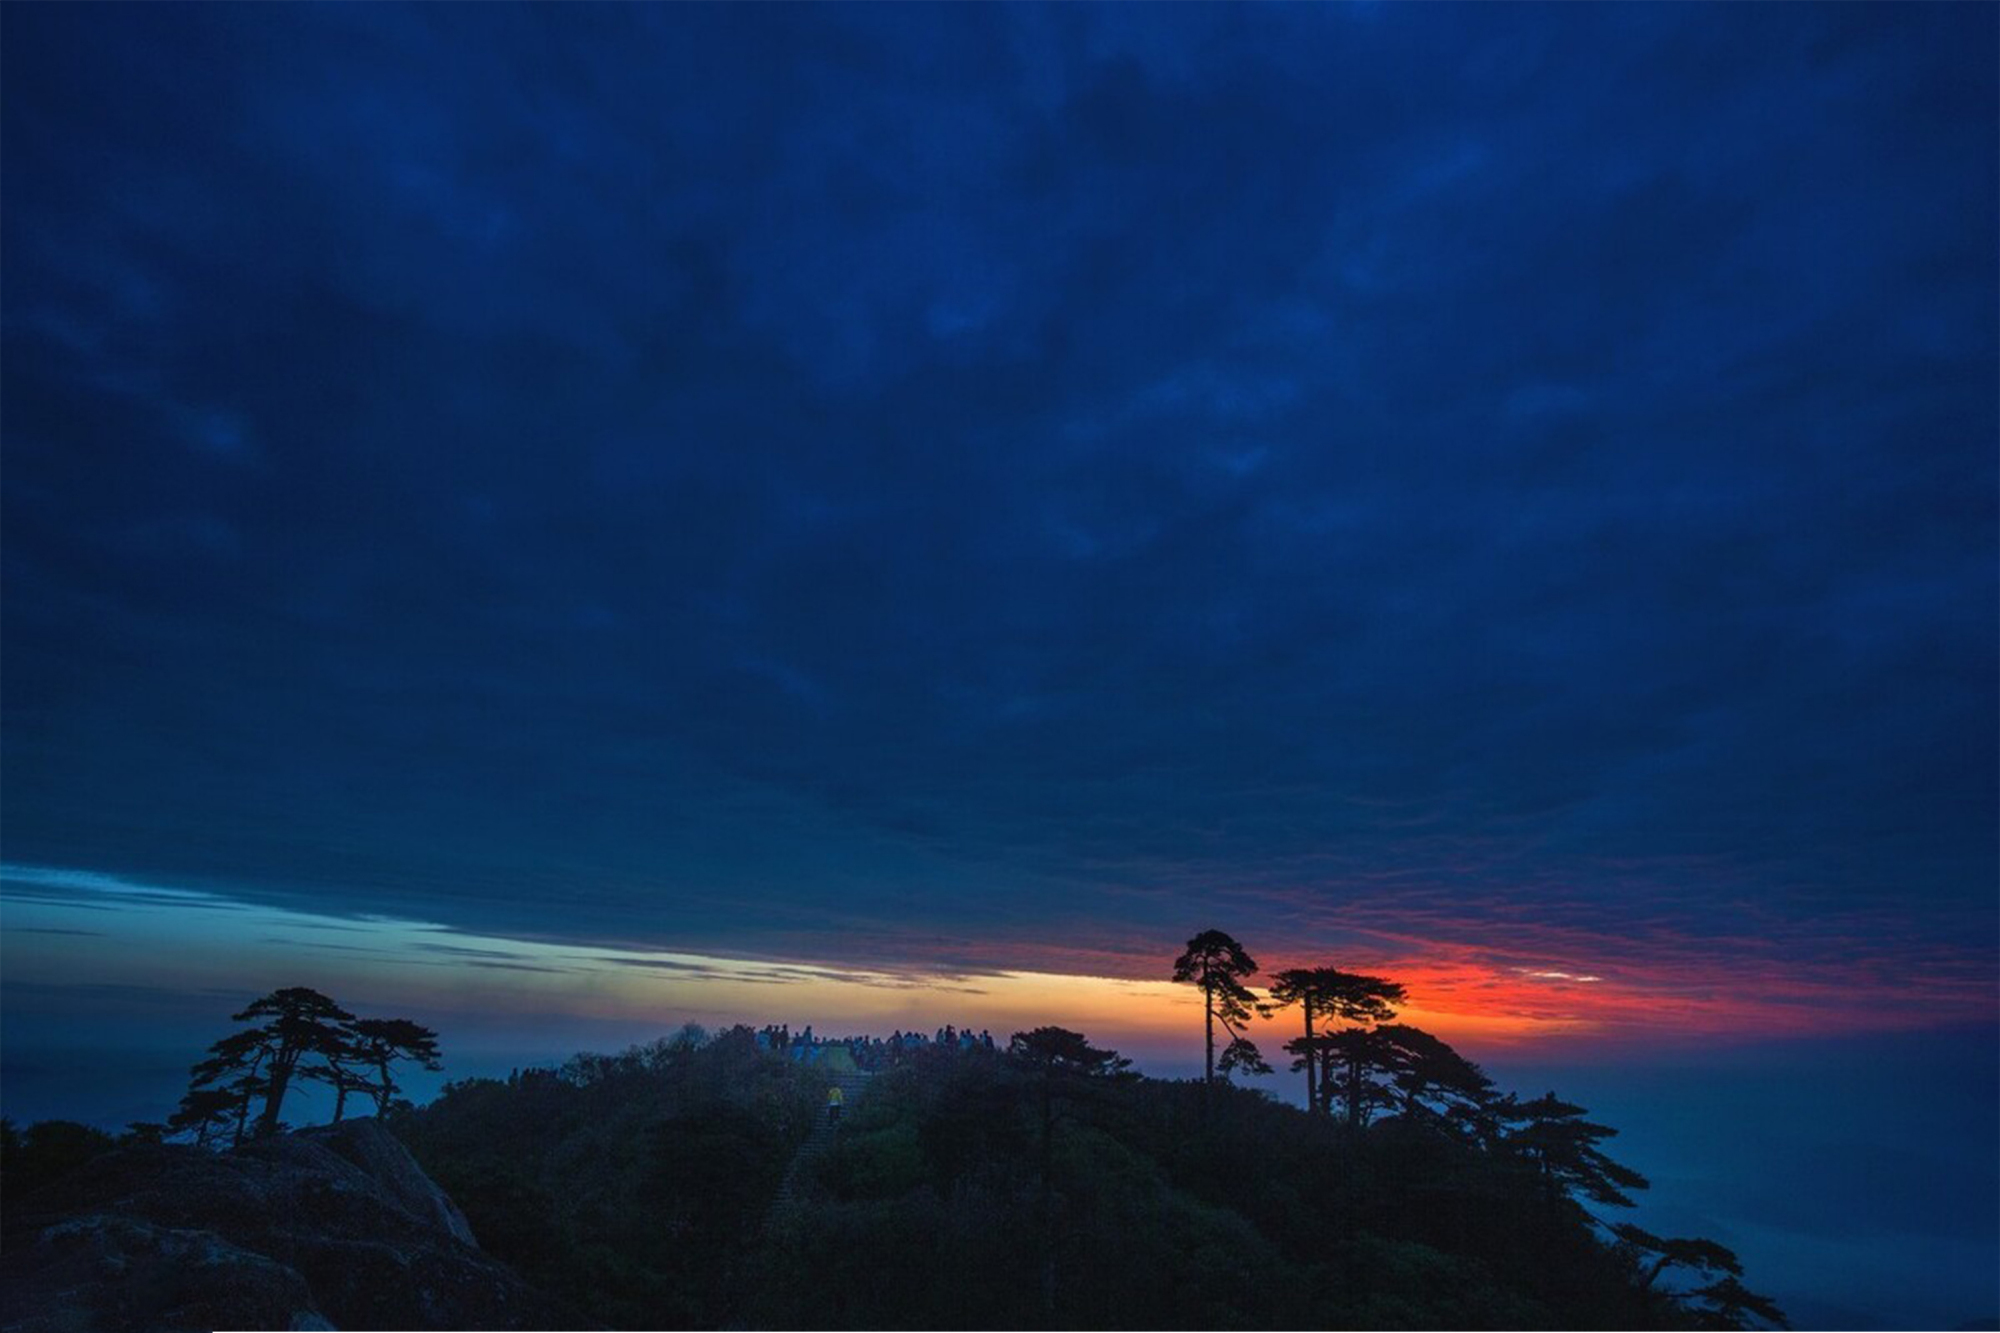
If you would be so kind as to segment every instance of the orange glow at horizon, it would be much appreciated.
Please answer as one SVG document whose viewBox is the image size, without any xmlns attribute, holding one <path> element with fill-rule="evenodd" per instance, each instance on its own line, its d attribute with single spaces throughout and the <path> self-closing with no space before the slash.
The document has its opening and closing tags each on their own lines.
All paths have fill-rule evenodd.
<svg viewBox="0 0 2000 1333">
<path fill-rule="evenodd" d="M 223 996 L 307 984 L 375 1010 L 420 1012 L 494 1030 L 577 1019 L 663 1032 L 687 1020 L 713 1027 L 780 1022 L 830 1035 L 933 1029 L 946 1023 L 992 1031 L 996 1041 L 1035 1025 L 1058 1024 L 1143 1057 L 1186 1059 L 1201 1025 L 1198 993 L 1165 980 L 1164 956 L 1152 978 L 1105 974 L 1151 967 L 1150 954 L 1064 955 L 1050 971 L 1024 966 L 949 973 L 526 941 L 383 918 L 339 918 L 87 875 L 7 867 L 0 899 L 5 972 L 14 981 L 53 987 L 77 983 Z M 1938 968 L 1895 991 L 1857 989 L 1850 974 L 1747 970 L 1696 950 L 1607 957 L 1611 940 L 1537 957 L 1490 957 L 1463 946 L 1405 938 L 1395 956 L 1352 953 L 1340 966 L 1400 981 L 1410 997 L 1398 1020 L 1430 1031 L 1471 1054 L 1583 1040 L 1656 1043 L 1718 1035 L 1777 1036 L 1888 1029 L 1992 1010 L 1977 978 Z M 1249 1028 L 1275 1066 L 1286 1062 L 1280 1047 L 1301 1025 L 1296 1009 Z M 1270 960 L 1255 984 L 1283 967 L 1324 961 L 1309 956 Z M 1601 963 L 1581 949 L 1598 944 Z"/>
</svg>

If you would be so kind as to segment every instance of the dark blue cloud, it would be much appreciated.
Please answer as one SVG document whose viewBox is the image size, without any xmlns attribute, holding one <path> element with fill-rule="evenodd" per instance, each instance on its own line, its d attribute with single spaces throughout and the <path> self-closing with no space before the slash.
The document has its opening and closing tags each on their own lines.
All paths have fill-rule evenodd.
<svg viewBox="0 0 2000 1333">
<path fill-rule="evenodd" d="M 1888 918 L 1914 947 L 1991 937 L 1995 847 L 1995 18 L 1988 9 L 847 9 L 49 8 L 11 10 L 5 52 L 8 856 L 542 936 L 716 944 L 837 959 L 857 947 L 939 965 L 1028 955 L 1049 932 L 1107 951 L 1178 936 L 1221 903 L 1268 925 L 1390 891 L 1432 916 L 1544 915 L 1611 935 Z"/>
</svg>

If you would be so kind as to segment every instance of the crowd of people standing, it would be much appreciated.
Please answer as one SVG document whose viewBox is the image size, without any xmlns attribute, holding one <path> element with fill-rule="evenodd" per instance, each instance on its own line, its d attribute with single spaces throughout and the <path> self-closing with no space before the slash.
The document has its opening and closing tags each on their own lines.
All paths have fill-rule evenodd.
<svg viewBox="0 0 2000 1333">
<path fill-rule="evenodd" d="M 990 1031 L 975 1032 L 948 1024 L 931 1033 L 895 1031 L 888 1037 L 862 1035 L 837 1037 L 816 1036 L 810 1024 L 796 1034 L 786 1025 L 768 1025 L 755 1031 L 757 1046 L 806 1064 L 824 1062 L 835 1049 L 843 1050 L 857 1069 L 871 1072 L 888 1068 L 923 1051 L 993 1051 L 996 1045 Z"/>
</svg>

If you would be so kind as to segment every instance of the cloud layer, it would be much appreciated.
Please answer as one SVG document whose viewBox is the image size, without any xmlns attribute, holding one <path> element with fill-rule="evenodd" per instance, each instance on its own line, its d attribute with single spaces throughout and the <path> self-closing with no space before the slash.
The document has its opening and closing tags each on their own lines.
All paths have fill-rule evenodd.
<svg viewBox="0 0 2000 1333">
<path fill-rule="evenodd" d="M 672 947 L 820 962 L 1148 974 L 1162 948 L 1215 921 L 1275 951 L 1453 969 L 1651 1003 L 1756 978 L 1767 1014 L 1884 1008 L 1909 1017 L 1992 1013 L 1996 839 L 1995 14 L 1987 9 L 1196 9 L 64 9 L 11 14 L 5 58 L 7 835 L 10 861 L 126 873 L 334 912 L 391 912 L 517 938 Z"/>
</svg>

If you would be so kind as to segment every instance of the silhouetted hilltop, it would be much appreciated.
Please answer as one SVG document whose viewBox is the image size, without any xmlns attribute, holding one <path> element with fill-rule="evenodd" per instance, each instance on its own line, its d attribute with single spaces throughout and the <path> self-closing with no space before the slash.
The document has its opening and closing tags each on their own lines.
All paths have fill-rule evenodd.
<svg viewBox="0 0 2000 1333">
<path fill-rule="evenodd" d="M 454 1084 L 433 1104 L 392 1121 L 421 1163 L 458 1199 L 487 1248 L 536 1284 L 613 1327 L 1058 1327 L 1659 1328 L 1733 1326 L 1672 1299 L 1649 1272 L 1656 1261 L 1593 1224 L 1584 1210 L 1523 1160 L 1484 1153 L 1438 1126 L 1392 1115 L 1357 1129 L 1231 1086 L 1139 1078 L 1073 1037 L 1081 1057 L 927 1048 L 852 1086 L 837 1133 L 822 1128 L 829 1073 L 761 1050 L 746 1028 L 702 1044 L 688 1038 L 507 1079 Z"/>
<path fill-rule="evenodd" d="M 579 1055 L 561 1067 L 451 1084 L 432 1105 L 312 1130 L 237 1138 L 253 1099 L 185 1118 L 197 1147 L 145 1141 L 161 1127 L 140 1125 L 125 1141 L 60 1121 L 5 1133 L 4 1333 L 234 1327 L 1365 1328 L 1731 1328 L 1778 1312 L 1740 1284 L 1734 1255 L 1707 1240 L 1661 1237 L 1592 1215 L 1645 1183 L 1594 1146 L 1613 1132 L 1551 1094 L 1526 1101 L 1501 1093 L 1434 1038 L 1388 1024 L 1326 1038 L 1323 1094 L 1305 1111 L 1227 1082 L 1146 1079 L 1080 1034 L 1046 1026 L 999 1044 L 940 1028 L 940 1038 L 788 1040 L 783 1029 L 683 1034 L 614 1056 Z"/>
</svg>

